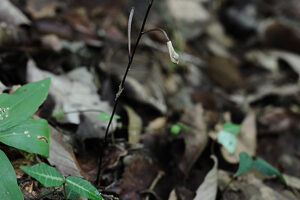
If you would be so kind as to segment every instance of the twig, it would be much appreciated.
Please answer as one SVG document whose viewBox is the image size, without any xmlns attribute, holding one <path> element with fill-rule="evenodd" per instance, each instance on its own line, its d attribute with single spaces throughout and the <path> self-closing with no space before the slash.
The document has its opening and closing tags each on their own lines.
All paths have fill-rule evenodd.
<svg viewBox="0 0 300 200">
<path fill-rule="evenodd" d="M 113 110 L 111 114 L 109 122 L 106 129 L 103 145 L 100 152 L 99 157 L 98 169 L 96 183 L 99 187 L 101 178 L 100 179 L 101 173 L 101 168 L 104 151 L 107 145 L 107 138 L 110 126 L 112 122 L 113 117 L 116 111 L 117 106 L 119 101 L 119 98 L 123 90 L 127 75 L 130 69 L 136 50 L 139 44 L 141 38 L 143 34 L 145 25 L 150 11 L 153 3 L 153 0 L 149 0 L 149 2 L 147 10 L 145 15 L 143 21 L 139 34 L 134 47 L 132 53 L 129 58 L 127 67 L 122 80 L 120 84 L 118 93 L 117 93 L 114 105 Z"/>
</svg>

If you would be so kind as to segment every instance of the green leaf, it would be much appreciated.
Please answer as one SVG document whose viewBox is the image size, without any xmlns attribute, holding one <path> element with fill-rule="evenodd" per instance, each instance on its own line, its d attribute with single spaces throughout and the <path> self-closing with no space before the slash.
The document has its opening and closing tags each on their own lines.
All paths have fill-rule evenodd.
<svg viewBox="0 0 300 200">
<path fill-rule="evenodd" d="M 252 158 L 246 153 L 245 152 L 241 152 L 239 155 L 239 166 L 238 170 L 234 175 L 234 177 L 236 177 L 243 173 L 248 171 L 252 169 L 254 166 L 254 162 Z"/>
<path fill-rule="evenodd" d="M 285 184 L 287 184 L 286 181 L 281 173 L 271 165 L 267 162 L 264 160 L 260 158 L 258 158 L 256 159 L 254 165 L 255 163 L 256 168 L 264 174 L 270 176 L 275 175 L 279 177 Z"/>
<path fill-rule="evenodd" d="M 70 176 L 66 178 L 66 182 L 70 188 L 71 190 L 75 191 L 82 196 L 82 197 L 87 198 L 94 200 L 104 200 L 103 198 L 98 191 L 92 184 L 85 180 L 81 178 L 73 176 Z"/>
<path fill-rule="evenodd" d="M 222 130 L 233 134 L 236 135 L 238 134 L 241 128 L 241 125 L 235 124 L 228 122 L 223 124 L 223 128 Z"/>
<path fill-rule="evenodd" d="M 170 130 L 172 134 L 177 135 L 178 135 L 181 130 L 181 127 L 177 124 L 173 124 L 175 125 L 172 125 Z"/>
<path fill-rule="evenodd" d="M 19 88 L 12 94 L 0 94 L 0 109 L 1 107 L 0 114 L 0 132 L 7 129 L 11 128 L 16 125 L 25 120 L 32 115 L 46 98 L 48 93 L 50 82 L 50 78 L 43 79 L 44 80 L 27 84 Z"/>
<path fill-rule="evenodd" d="M 71 189 L 68 185 L 66 186 L 65 187 L 65 193 L 66 191 L 65 198 L 68 200 L 76 200 L 78 196 L 78 193 L 74 192 L 76 191 L 71 190 Z"/>
<path fill-rule="evenodd" d="M 64 118 L 64 114 L 63 110 L 59 109 L 55 109 L 52 113 L 52 115 L 56 120 L 60 120 Z"/>
<path fill-rule="evenodd" d="M 236 146 L 237 140 L 235 136 L 235 135 L 232 134 L 226 131 L 220 131 L 218 134 L 218 142 L 222 144 L 230 153 L 234 153 Z"/>
<path fill-rule="evenodd" d="M 103 120 L 105 121 L 109 121 L 110 119 L 110 115 L 106 114 L 108 113 L 103 112 L 99 114 L 98 117 Z M 121 117 L 120 116 L 115 114 L 114 117 L 116 119 L 120 119 Z"/>
<path fill-rule="evenodd" d="M 7 130 L 0 132 L 0 141 L 6 144 L 7 145 L 12 146 L 16 148 L 21 149 L 30 153 L 35 153 L 48 157 L 49 153 L 49 129 L 47 121 L 43 119 L 37 120 L 31 119 L 27 119 L 27 120 Z"/>
<path fill-rule="evenodd" d="M 50 166 L 42 162 L 32 166 L 21 166 L 20 168 L 27 174 L 34 178 L 46 187 L 54 187 L 59 186 L 63 184 L 64 180 L 63 176 L 53 167 Z"/>
<path fill-rule="evenodd" d="M 10 162 L 6 156 L 3 151 L 0 150 L 0 197 L 1 200 L 22 200 L 24 199 L 21 191 L 17 183 L 16 176 L 15 172 Z"/>
</svg>

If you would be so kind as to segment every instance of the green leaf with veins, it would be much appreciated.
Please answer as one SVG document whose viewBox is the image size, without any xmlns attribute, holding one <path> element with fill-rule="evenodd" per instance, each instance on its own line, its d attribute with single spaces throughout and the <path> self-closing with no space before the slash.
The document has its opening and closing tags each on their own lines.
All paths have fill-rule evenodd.
<svg viewBox="0 0 300 200">
<path fill-rule="evenodd" d="M 32 166 L 21 166 L 20 168 L 27 174 L 34 178 L 46 187 L 55 187 L 59 186 L 63 184 L 64 180 L 63 176 L 53 167 L 50 166 L 42 162 Z"/>
<path fill-rule="evenodd" d="M 0 132 L 9 129 L 23 121 L 29 118 L 38 108 L 45 99 L 46 99 L 48 92 L 50 84 L 50 77 L 45 79 L 37 82 L 33 82 L 25 85 L 19 88 L 12 94 L 0 94 Z"/>
<path fill-rule="evenodd" d="M 0 142 L 2 142 L 10 146 L 26 151 L 30 153 L 36 153 L 46 157 L 48 157 L 49 153 L 49 129 L 47 121 L 43 119 L 36 120 L 32 119 L 29 118 L 21 123 L 7 130 L 3 131 L 0 132 Z"/>
<path fill-rule="evenodd" d="M 66 178 L 66 182 L 72 191 L 76 192 L 82 196 L 82 197 L 87 198 L 94 200 L 104 200 L 103 198 L 95 187 L 89 182 L 79 177 L 71 176 L 70 176 Z"/>
</svg>

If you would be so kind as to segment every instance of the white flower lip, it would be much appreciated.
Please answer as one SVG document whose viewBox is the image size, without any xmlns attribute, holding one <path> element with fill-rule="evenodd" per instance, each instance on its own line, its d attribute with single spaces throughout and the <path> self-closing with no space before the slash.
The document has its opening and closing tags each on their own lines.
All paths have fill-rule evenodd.
<svg viewBox="0 0 300 200">
<path fill-rule="evenodd" d="M 168 49 L 170 58 L 173 63 L 178 64 L 179 62 L 179 56 L 175 51 L 174 49 L 171 41 L 168 41 L 167 44 Z"/>
</svg>

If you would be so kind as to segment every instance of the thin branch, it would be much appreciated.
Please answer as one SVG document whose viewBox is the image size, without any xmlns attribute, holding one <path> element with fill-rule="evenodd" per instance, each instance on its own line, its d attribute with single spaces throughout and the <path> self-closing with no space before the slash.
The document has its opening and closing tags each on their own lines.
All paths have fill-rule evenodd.
<svg viewBox="0 0 300 200">
<path fill-rule="evenodd" d="M 117 93 L 115 101 L 108 125 L 107 126 L 104 139 L 104 143 L 101 149 L 98 166 L 97 178 L 96 183 L 99 187 L 100 186 L 101 174 L 101 168 L 104 151 L 107 145 L 107 138 L 114 114 L 115 114 L 116 110 L 119 100 L 119 98 L 123 90 L 127 76 L 128 73 L 130 69 L 136 50 L 139 44 L 141 38 L 143 34 L 145 25 L 150 11 L 153 3 L 153 0 L 149 0 L 149 2 L 147 10 L 145 15 L 143 21 L 139 34 L 134 47 L 132 53 L 129 58 L 127 67 L 122 80 L 120 84 L 118 93 Z"/>
</svg>

